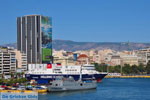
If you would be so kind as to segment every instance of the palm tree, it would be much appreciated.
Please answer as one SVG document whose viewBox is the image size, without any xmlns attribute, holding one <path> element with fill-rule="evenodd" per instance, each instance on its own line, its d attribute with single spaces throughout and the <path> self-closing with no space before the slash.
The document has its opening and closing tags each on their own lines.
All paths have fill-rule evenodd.
<svg viewBox="0 0 150 100">
<path fill-rule="evenodd" d="M 14 74 L 11 72 L 10 71 L 11 78 L 14 78 Z"/>
<path fill-rule="evenodd" d="M 0 74 L 0 78 L 3 79 L 3 74 Z"/>
<path fill-rule="evenodd" d="M 26 73 L 22 72 L 21 73 L 22 78 L 24 77 L 22 76 Z"/>
<path fill-rule="evenodd" d="M 19 73 L 17 73 L 17 78 L 20 78 L 21 74 Z"/>
</svg>

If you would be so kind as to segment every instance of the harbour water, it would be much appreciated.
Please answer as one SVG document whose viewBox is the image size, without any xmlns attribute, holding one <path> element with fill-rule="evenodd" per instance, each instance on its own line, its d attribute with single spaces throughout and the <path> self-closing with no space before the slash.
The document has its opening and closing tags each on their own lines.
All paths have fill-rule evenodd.
<svg viewBox="0 0 150 100">
<path fill-rule="evenodd" d="M 116 78 L 105 79 L 107 78 L 103 79 L 102 83 L 98 83 L 98 85 L 97 89 L 91 90 L 78 91 L 68 92 L 51 93 L 43 94 L 39 94 L 39 100 L 139 100 L 150 100 L 150 79 L 148 78 L 130 78 L 126 79 Z"/>
</svg>

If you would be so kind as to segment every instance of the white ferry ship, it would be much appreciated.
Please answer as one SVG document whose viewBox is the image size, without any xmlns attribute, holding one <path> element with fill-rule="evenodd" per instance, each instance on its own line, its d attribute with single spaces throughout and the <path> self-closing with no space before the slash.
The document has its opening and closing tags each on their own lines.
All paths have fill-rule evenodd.
<svg viewBox="0 0 150 100">
<path fill-rule="evenodd" d="M 51 80 L 55 80 L 56 78 L 61 76 L 65 77 L 69 77 L 69 76 L 73 77 L 75 81 L 79 80 L 80 76 L 80 73 L 82 73 L 82 80 L 85 80 L 89 78 L 94 78 L 98 81 L 96 82 L 101 82 L 101 80 L 108 74 L 105 72 L 101 72 L 101 73 L 95 70 L 95 69 L 94 65 L 92 65 L 86 64 L 81 66 L 77 65 L 71 66 L 62 66 L 59 64 L 28 64 L 28 70 L 25 75 L 28 80 L 35 80 L 38 82 L 36 83 L 43 84 L 48 84 Z"/>
</svg>

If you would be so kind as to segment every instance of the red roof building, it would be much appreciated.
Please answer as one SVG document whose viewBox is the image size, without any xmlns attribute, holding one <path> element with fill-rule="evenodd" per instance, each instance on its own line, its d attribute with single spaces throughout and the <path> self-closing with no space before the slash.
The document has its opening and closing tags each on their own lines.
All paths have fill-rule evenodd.
<svg viewBox="0 0 150 100">
<path fill-rule="evenodd" d="M 79 65 L 83 64 L 87 64 L 89 59 L 87 55 L 83 54 L 82 54 L 78 56 L 77 60 L 77 64 L 81 64 Z"/>
</svg>

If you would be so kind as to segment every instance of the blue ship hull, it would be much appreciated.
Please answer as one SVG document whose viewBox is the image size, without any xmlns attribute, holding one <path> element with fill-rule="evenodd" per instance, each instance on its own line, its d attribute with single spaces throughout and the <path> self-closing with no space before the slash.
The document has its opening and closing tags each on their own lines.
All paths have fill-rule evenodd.
<svg viewBox="0 0 150 100">
<path fill-rule="evenodd" d="M 71 74 L 67 75 L 69 74 L 62 74 L 64 75 L 60 74 L 42 74 L 44 75 L 40 74 L 26 74 L 25 77 L 29 80 L 35 80 L 40 84 L 46 84 L 50 82 L 48 81 L 55 80 L 55 78 L 60 77 L 60 76 L 67 77 L 71 76 L 75 79 L 73 80 L 77 80 L 75 81 L 79 80 L 80 76 L 81 75 Z M 98 82 L 102 82 L 100 81 L 108 74 L 91 74 L 93 75 L 89 74 L 82 74 L 82 79 L 85 80 L 83 79 L 93 78 L 94 77 Z"/>
</svg>

